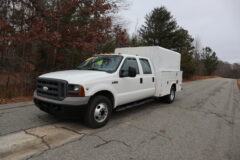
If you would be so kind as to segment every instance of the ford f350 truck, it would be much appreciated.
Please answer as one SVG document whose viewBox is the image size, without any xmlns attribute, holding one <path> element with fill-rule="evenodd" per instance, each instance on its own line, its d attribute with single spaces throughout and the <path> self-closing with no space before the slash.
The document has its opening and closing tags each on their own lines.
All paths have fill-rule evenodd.
<svg viewBox="0 0 240 160">
<path fill-rule="evenodd" d="M 46 112 L 54 114 L 56 112 L 60 111 L 64 108 L 84 108 L 84 120 L 89 127 L 96 128 L 104 126 L 109 120 L 113 110 L 127 106 L 152 98 L 164 97 L 168 103 L 172 103 L 175 98 L 175 93 L 181 90 L 182 80 L 182 71 L 180 71 L 180 63 L 181 57 L 179 53 L 160 47 L 155 46 L 153 47 L 143 47 L 117 48 L 113 54 L 100 54 L 87 59 L 79 66 L 73 70 L 61 71 L 45 74 L 38 77 L 36 87 L 34 94 L 34 101 L 37 107 Z"/>
</svg>

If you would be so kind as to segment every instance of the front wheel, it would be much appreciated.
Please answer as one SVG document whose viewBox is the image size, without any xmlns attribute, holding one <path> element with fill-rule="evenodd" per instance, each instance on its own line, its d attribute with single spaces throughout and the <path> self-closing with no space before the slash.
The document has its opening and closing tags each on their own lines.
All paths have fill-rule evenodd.
<svg viewBox="0 0 240 160">
<path fill-rule="evenodd" d="M 101 95 L 97 95 L 91 99 L 86 112 L 85 115 L 85 122 L 89 127 L 94 128 L 99 128 L 105 125 L 109 120 L 111 116 L 112 110 L 112 106 L 110 100 L 106 97 Z"/>
<path fill-rule="evenodd" d="M 172 86 L 170 92 L 170 94 L 166 96 L 166 100 L 168 104 L 169 102 L 169 104 L 173 102 L 175 100 L 176 90 L 174 86 Z"/>
</svg>

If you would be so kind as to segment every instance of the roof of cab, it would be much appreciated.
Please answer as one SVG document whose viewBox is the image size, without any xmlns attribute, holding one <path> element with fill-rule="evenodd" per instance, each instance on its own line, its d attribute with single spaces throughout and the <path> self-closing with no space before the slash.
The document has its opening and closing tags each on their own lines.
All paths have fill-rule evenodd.
<svg viewBox="0 0 240 160">
<path fill-rule="evenodd" d="M 141 56 L 136 55 L 124 54 L 120 53 L 116 54 L 117 53 L 106 54 L 102 53 L 104 54 L 98 54 L 101 55 L 119 55 L 125 57 L 133 57 L 138 58 L 136 57 L 140 58 L 144 58 L 149 59 L 149 58 Z"/>
</svg>

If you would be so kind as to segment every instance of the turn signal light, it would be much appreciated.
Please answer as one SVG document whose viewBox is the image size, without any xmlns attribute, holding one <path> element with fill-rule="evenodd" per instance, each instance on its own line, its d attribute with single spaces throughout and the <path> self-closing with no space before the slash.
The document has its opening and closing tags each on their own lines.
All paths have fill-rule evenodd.
<svg viewBox="0 0 240 160">
<path fill-rule="evenodd" d="M 85 96 L 85 92 L 84 87 L 81 86 L 80 89 L 80 96 L 83 97 Z"/>
</svg>

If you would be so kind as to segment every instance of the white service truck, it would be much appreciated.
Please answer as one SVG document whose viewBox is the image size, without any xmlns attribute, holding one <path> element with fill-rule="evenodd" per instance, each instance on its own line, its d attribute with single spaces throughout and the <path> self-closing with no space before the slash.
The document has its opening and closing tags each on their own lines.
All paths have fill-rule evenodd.
<svg viewBox="0 0 240 160">
<path fill-rule="evenodd" d="M 86 60 L 74 70 L 61 71 L 45 74 L 38 77 L 36 89 L 34 93 L 34 101 L 37 107 L 46 112 L 54 114 L 65 109 L 80 108 L 84 108 L 84 120 L 89 127 L 96 128 L 104 126 L 109 120 L 114 109 L 123 108 L 151 98 L 165 97 L 168 103 L 172 103 L 174 101 L 176 92 L 181 90 L 182 84 L 182 71 L 180 71 L 180 63 L 181 57 L 179 53 L 163 48 L 156 46 L 151 47 L 141 47 L 117 48 L 113 54 L 103 54 L 94 56 Z"/>
</svg>

